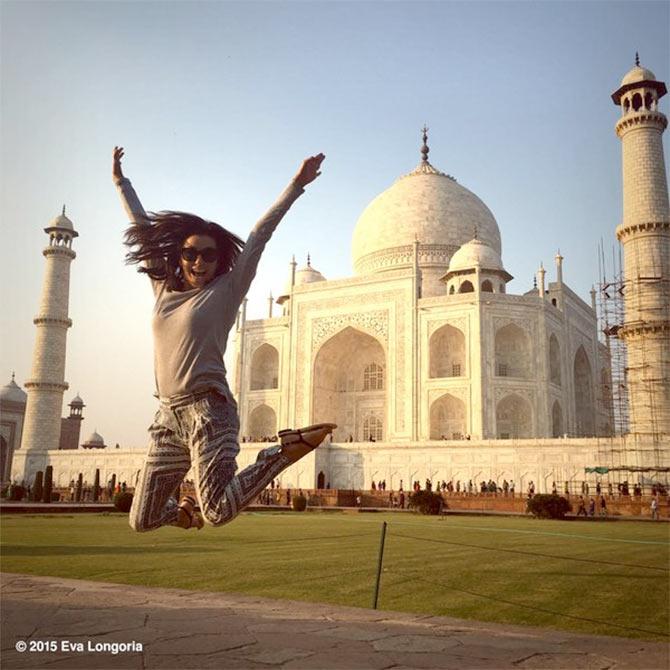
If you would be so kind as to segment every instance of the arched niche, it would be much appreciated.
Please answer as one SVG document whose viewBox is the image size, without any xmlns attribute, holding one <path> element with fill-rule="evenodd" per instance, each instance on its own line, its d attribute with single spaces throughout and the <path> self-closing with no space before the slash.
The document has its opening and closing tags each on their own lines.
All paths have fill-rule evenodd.
<svg viewBox="0 0 670 670">
<path fill-rule="evenodd" d="M 9 446 L 4 436 L 0 436 L 0 476 L 3 482 L 10 479 L 9 478 L 10 473 L 6 472 L 8 468 L 9 460 Z"/>
<path fill-rule="evenodd" d="M 277 423 L 276 414 L 274 410 L 265 403 L 254 408 L 249 415 L 248 426 L 249 436 L 254 440 L 260 440 L 272 437 L 277 434 Z"/>
<path fill-rule="evenodd" d="M 561 386 L 561 367 L 560 346 L 558 340 L 552 332 L 549 339 L 549 354 L 550 382 L 558 386 Z"/>
<path fill-rule="evenodd" d="M 592 368 L 585 350 L 583 346 L 580 346 L 575 355 L 573 368 L 575 393 L 574 400 L 575 406 L 576 428 L 577 435 L 582 436 L 595 436 L 595 409 L 593 395 L 593 383 Z"/>
<path fill-rule="evenodd" d="M 279 357 L 277 349 L 271 345 L 264 343 L 257 348 L 252 355 L 250 381 L 250 390 L 278 389 L 278 367 Z"/>
<path fill-rule="evenodd" d="M 460 293 L 467 293 L 474 292 L 474 288 L 473 283 L 468 280 L 464 280 L 460 285 L 458 291 Z"/>
<path fill-rule="evenodd" d="M 497 330 L 495 336 L 495 375 L 502 377 L 529 378 L 531 374 L 531 351 L 529 339 L 524 330 L 515 324 L 511 323 Z"/>
<path fill-rule="evenodd" d="M 487 279 L 482 282 L 481 289 L 482 292 L 490 292 L 492 293 L 494 291 L 492 282 L 488 279 Z"/>
<path fill-rule="evenodd" d="M 462 439 L 466 433 L 466 407 L 463 401 L 450 394 L 446 393 L 433 402 L 430 408 L 430 439 L 436 440 L 445 438 L 450 439 Z"/>
<path fill-rule="evenodd" d="M 311 419 L 312 423 L 331 422 L 339 425 L 334 434 L 334 441 L 347 441 L 350 437 L 357 441 L 370 439 L 364 425 L 366 417 L 373 415 L 382 422 L 382 434 L 387 402 L 386 355 L 381 343 L 370 335 L 349 326 L 332 337 L 323 344 L 315 356 L 312 379 L 312 412 Z"/>
<path fill-rule="evenodd" d="M 528 438 L 532 437 L 533 423 L 532 408 L 530 404 L 527 400 L 516 394 L 509 394 L 499 401 L 496 407 L 496 417 L 497 437 L 500 439 L 515 439 Z"/>
<path fill-rule="evenodd" d="M 564 434 L 563 419 L 563 414 L 561 406 L 558 400 L 555 400 L 552 406 L 552 438 L 560 437 Z"/>
<path fill-rule="evenodd" d="M 453 326 L 447 324 L 441 327 L 432 334 L 429 344 L 429 378 L 457 377 L 466 375 L 465 360 L 466 362 L 465 339 L 463 332 Z"/>
</svg>

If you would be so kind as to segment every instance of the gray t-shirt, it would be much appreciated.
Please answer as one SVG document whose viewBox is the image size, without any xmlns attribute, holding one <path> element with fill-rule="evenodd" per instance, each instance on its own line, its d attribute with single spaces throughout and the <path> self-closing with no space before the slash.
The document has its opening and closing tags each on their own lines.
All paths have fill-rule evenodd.
<svg viewBox="0 0 670 670">
<path fill-rule="evenodd" d="M 154 359 L 157 393 L 161 399 L 177 400 L 195 392 L 214 389 L 231 398 L 223 359 L 230 330 L 233 326 L 240 306 L 255 274 L 262 251 L 275 229 L 294 201 L 303 193 L 304 189 L 292 182 L 278 199 L 253 228 L 231 271 L 217 277 L 203 288 L 183 291 L 168 291 L 164 281 L 152 281 L 156 300 L 153 315 Z M 122 202 L 131 222 L 146 222 L 146 214 L 129 180 L 125 178 L 116 182 Z"/>
</svg>

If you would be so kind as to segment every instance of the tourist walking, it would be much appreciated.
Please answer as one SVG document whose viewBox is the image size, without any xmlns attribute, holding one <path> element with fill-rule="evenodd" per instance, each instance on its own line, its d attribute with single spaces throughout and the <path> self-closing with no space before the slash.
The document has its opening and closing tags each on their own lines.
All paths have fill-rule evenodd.
<svg viewBox="0 0 670 670">
<path fill-rule="evenodd" d="M 605 497 L 601 493 L 600 500 L 600 516 L 606 517 L 607 515 L 607 505 Z"/>
<path fill-rule="evenodd" d="M 587 516 L 587 512 L 586 510 L 584 497 L 580 495 L 578 503 L 578 507 L 577 516 L 578 516 L 582 515 L 586 517 Z"/>
<path fill-rule="evenodd" d="M 139 264 L 139 271 L 150 277 L 156 301 L 153 316 L 155 378 L 160 407 L 149 430 L 151 439 L 144 466 L 137 479 L 130 515 L 131 528 L 143 532 L 165 525 L 201 528 L 205 521 L 215 526 L 229 522 L 283 470 L 319 445 L 335 426 L 329 423 L 279 432 L 281 444 L 261 450 L 255 462 L 236 475 L 239 433 L 237 405 L 228 386 L 223 359 L 229 334 L 255 273 L 260 257 L 275 228 L 306 186 L 319 177 L 323 153 L 306 159 L 282 195 L 254 227 L 246 242 L 217 224 L 188 213 L 173 211 L 146 214 L 131 184 L 122 171 L 123 147 L 113 148 L 113 177 L 131 224 L 125 234 L 128 263 Z M 195 497 L 185 496 L 178 502 L 174 496 L 191 465 L 194 472 Z"/>
</svg>

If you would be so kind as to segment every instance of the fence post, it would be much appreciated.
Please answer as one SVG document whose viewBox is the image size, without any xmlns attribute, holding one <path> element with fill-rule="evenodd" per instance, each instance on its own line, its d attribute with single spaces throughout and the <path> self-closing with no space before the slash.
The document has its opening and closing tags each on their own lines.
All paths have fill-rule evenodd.
<svg viewBox="0 0 670 670">
<path fill-rule="evenodd" d="M 385 537 L 387 524 L 384 520 L 382 527 L 382 530 L 379 553 L 376 581 L 374 597 L 373 604 L 373 609 L 377 609 L 378 598 L 382 568 L 383 556 L 384 551 Z"/>
</svg>

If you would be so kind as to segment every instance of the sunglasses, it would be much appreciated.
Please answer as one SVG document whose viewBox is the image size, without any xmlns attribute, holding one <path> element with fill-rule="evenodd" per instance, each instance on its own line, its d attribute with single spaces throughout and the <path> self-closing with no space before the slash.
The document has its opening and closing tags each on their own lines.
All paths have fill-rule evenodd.
<svg viewBox="0 0 670 670">
<path fill-rule="evenodd" d="M 194 247 L 185 247 L 181 249 L 181 257 L 184 261 L 191 262 L 195 262 L 199 255 L 201 256 L 204 262 L 211 263 L 217 260 L 219 255 L 217 249 L 213 247 L 209 247 L 202 249 L 198 249 Z"/>
</svg>

